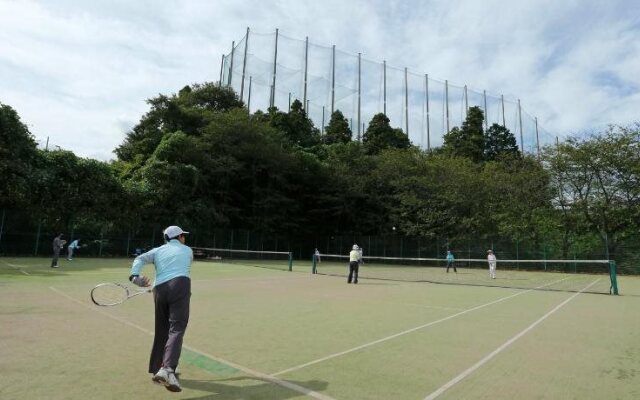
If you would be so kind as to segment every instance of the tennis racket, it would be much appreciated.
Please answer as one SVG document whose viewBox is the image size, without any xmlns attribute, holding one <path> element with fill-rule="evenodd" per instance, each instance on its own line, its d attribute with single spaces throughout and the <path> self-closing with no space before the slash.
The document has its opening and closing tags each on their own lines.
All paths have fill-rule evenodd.
<svg viewBox="0 0 640 400">
<path fill-rule="evenodd" d="M 101 306 L 112 306 L 120 304 L 133 297 L 143 294 L 151 292 L 151 288 L 139 290 L 132 290 L 123 285 L 115 283 L 102 283 L 99 284 L 91 290 L 91 298 L 94 304 Z"/>
</svg>

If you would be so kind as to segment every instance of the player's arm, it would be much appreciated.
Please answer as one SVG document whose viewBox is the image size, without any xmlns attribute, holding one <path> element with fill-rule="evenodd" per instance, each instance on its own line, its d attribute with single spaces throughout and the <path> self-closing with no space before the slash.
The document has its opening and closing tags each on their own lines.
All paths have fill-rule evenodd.
<svg viewBox="0 0 640 400">
<path fill-rule="evenodd" d="M 150 279 L 145 276 L 140 276 L 140 273 L 143 267 L 147 264 L 153 263 L 155 259 L 155 254 L 157 251 L 157 249 L 153 249 L 148 252 L 142 254 L 138 256 L 134 259 L 130 273 L 129 280 L 138 286 L 145 287 L 150 286 Z"/>
</svg>

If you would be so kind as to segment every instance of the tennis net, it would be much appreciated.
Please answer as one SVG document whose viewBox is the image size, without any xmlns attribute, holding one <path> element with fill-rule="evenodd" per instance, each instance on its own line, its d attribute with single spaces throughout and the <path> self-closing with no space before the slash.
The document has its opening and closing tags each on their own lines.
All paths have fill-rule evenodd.
<svg viewBox="0 0 640 400">
<path fill-rule="evenodd" d="M 293 260 L 292 253 L 288 252 L 242 250 L 216 248 L 196 247 L 192 247 L 195 261 L 203 261 L 214 262 L 222 264 L 232 264 L 255 267 L 289 271 L 293 271 Z"/>
<path fill-rule="evenodd" d="M 490 277 L 487 259 L 456 259 L 448 268 L 447 259 L 429 258 L 411 258 L 364 256 L 359 268 L 359 277 L 369 279 L 463 285 L 578 292 L 591 283 L 596 282 L 587 292 L 597 293 L 618 294 L 616 267 L 614 260 L 497 260 L 497 271 L 495 280 Z M 312 265 L 312 272 L 320 274 L 338 276 L 347 276 L 349 272 L 349 257 L 344 255 L 324 254 L 317 259 L 313 256 Z"/>
</svg>

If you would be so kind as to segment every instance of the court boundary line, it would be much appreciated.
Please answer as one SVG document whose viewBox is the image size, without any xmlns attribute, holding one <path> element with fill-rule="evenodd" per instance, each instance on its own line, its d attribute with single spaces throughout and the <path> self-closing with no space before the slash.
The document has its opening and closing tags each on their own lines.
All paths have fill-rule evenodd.
<svg viewBox="0 0 640 400">
<path fill-rule="evenodd" d="M 255 377 L 310 397 L 322 400 L 335 400 L 332 397 L 325 395 L 291 382 L 277 378 L 275 376 L 259 372 L 213 355 L 207 353 L 190 346 L 182 344 L 184 348 L 196 353 L 212 359 L 213 360 L 249 374 Z M 154 336 L 154 333 L 146 329 L 123 318 L 114 315 L 83 302 L 49 285 L 49 289 L 73 302 L 91 310 L 102 314 L 112 319 L 134 328 L 148 335 Z"/>
<path fill-rule="evenodd" d="M 502 298 L 470 308 L 448 316 L 398 333 L 379 339 L 336 353 L 296 366 L 271 374 L 277 376 L 302 369 L 306 367 L 354 352 L 401 336 L 435 325 L 468 313 L 509 299 L 535 290 L 547 286 L 561 282 L 570 278 L 566 276 L 566 278 L 543 285 L 533 289 L 524 290 Z"/>
<path fill-rule="evenodd" d="M 540 318 L 497 348 L 479 361 L 439 388 L 423 399 L 425 400 L 431 400 L 435 399 L 452 387 L 470 375 L 483 365 L 489 361 L 531 330 L 576 297 L 601 280 L 601 278 L 599 278 L 581 290 L 559 304 Z"/>
<path fill-rule="evenodd" d="M 22 267 L 26 267 L 10 263 L 3 260 L 2 262 L 14 270 L 18 271 L 26 275 L 30 275 L 28 276 L 32 275 L 22 269 Z"/>
</svg>

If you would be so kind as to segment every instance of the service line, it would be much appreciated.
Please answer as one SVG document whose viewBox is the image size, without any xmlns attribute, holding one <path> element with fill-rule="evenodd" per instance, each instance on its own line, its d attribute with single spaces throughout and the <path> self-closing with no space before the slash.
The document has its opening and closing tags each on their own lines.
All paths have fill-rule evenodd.
<svg viewBox="0 0 640 400">
<path fill-rule="evenodd" d="M 272 374 L 274 377 L 280 375 L 299 370 L 306 367 L 335 358 L 390 340 L 449 320 L 457 317 L 492 305 L 512 298 L 517 296 L 555 284 L 568 279 L 568 277 L 531 289 L 526 290 L 486 303 L 473 307 L 434 321 L 406 330 L 374 341 L 317 359 L 306 363 L 283 370 Z"/>
<path fill-rule="evenodd" d="M 435 399 L 443 393 L 464 379 L 490 360 L 520 338 L 526 334 L 547 318 L 580 294 L 598 282 L 601 279 L 598 279 L 593 282 L 558 305 L 528 327 L 504 343 L 496 349 L 472 366 L 426 397 L 424 400 L 431 400 Z"/>
</svg>

